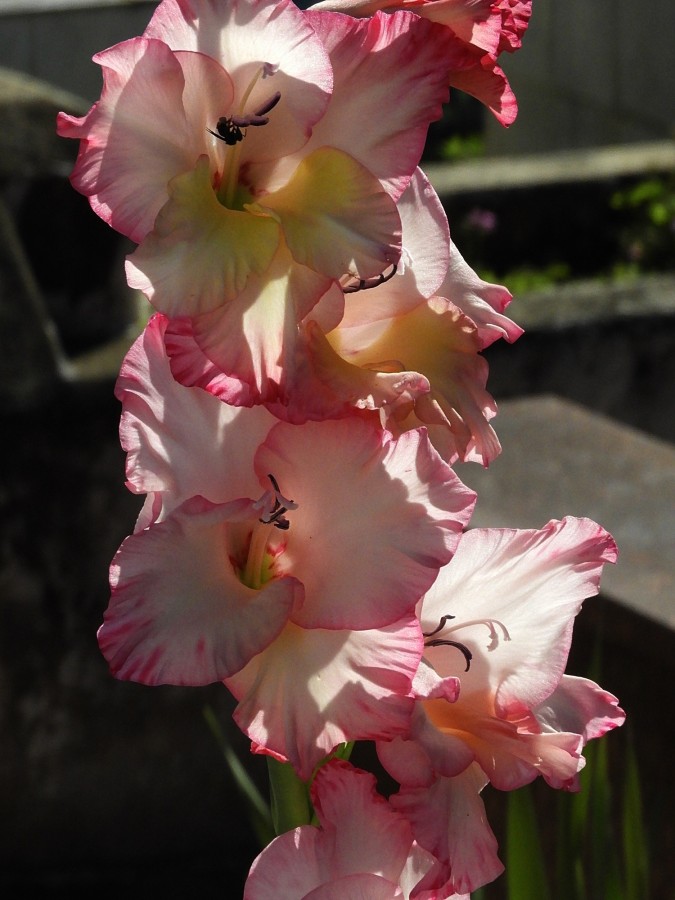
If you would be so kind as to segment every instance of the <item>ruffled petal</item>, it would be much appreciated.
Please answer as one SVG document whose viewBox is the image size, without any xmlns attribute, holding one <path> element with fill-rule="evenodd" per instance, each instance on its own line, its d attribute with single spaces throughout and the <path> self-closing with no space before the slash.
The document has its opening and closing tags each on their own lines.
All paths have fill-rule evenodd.
<svg viewBox="0 0 675 900">
<path fill-rule="evenodd" d="M 563 675 L 560 683 L 552 695 L 542 704 L 533 710 L 538 723 L 544 730 L 573 732 L 581 735 L 585 742 L 602 736 L 625 722 L 625 712 L 619 707 L 617 698 L 590 680 L 570 675 Z"/>
<path fill-rule="evenodd" d="M 419 305 L 421 301 L 433 295 L 444 281 L 450 260 L 450 237 L 446 214 L 435 191 L 422 171 L 417 169 L 397 205 L 401 220 L 403 249 L 395 275 L 380 286 L 368 290 L 351 293 L 346 296 L 344 315 L 340 324 L 342 328 L 362 326 L 404 314 Z"/>
<path fill-rule="evenodd" d="M 93 59 L 103 67 L 104 86 L 101 98 L 82 119 L 60 114 L 57 123 L 60 136 L 82 139 L 77 163 L 71 179 L 76 189 L 88 197 L 95 212 L 114 228 L 138 243 L 152 228 L 156 215 L 168 199 L 168 184 L 176 176 L 193 168 L 199 156 L 208 152 L 206 121 L 214 115 L 214 97 L 227 104 L 231 102 L 233 87 L 228 74 L 214 61 L 196 54 L 177 56 L 161 41 L 135 38 L 97 54 Z M 197 81 L 202 85 L 198 95 L 195 88 Z"/>
<path fill-rule="evenodd" d="M 111 565 L 112 597 L 98 635 L 100 647 L 115 677 L 150 684 L 203 685 L 219 681 L 238 671 L 256 654 L 263 650 L 283 629 L 293 604 L 302 600 L 302 587 L 292 576 L 269 581 L 260 591 L 247 588 L 238 578 L 227 550 L 233 543 L 232 531 L 240 523 L 258 521 L 253 503 L 244 500 L 218 506 L 196 497 L 176 509 L 168 519 L 126 539 Z"/>
<path fill-rule="evenodd" d="M 409 688 L 421 655 L 421 636 L 414 616 L 385 627 L 366 631 L 312 629 L 308 630 L 289 624 L 275 642 L 225 683 L 239 701 L 234 714 L 235 721 L 257 746 L 259 752 L 268 752 L 291 762 L 302 779 L 309 778 L 316 764 L 340 743 L 353 740 L 375 740 L 406 732 L 413 704 Z"/>
<path fill-rule="evenodd" d="M 445 888 L 448 894 L 470 892 L 495 879 L 505 869 L 497 856 L 497 842 L 488 824 L 480 794 L 486 780 L 478 766 L 472 766 L 464 773 L 454 778 L 440 778 L 427 788 L 404 788 L 390 798 L 390 803 L 410 821 L 416 840 L 443 864 L 443 868 L 434 872 L 435 880 L 425 879 L 417 889 Z"/>
<path fill-rule="evenodd" d="M 378 12 L 367 20 L 357 20 L 349 16 L 310 10 L 306 15 L 329 52 L 335 75 L 333 97 L 325 115 L 317 125 L 305 151 L 327 145 L 338 147 L 354 156 L 380 180 L 394 199 L 398 199 L 405 189 L 421 157 L 429 124 L 441 116 L 443 103 L 447 101 L 447 54 L 451 36 L 447 30 L 409 13 L 399 12 L 389 15 Z"/>
<path fill-rule="evenodd" d="M 451 557 L 462 530 L 470 517 L 475 497 L 435 453 L 422 432 L 408 432 L 395 441 L 369 423 L 353 418 L 293 425 L 281 423 L 272 430 L 256 456 L 255 467 L 262 481 L 272 472 L 284 493 L 300 505 L 293 515 L 283 562 L 305 585 L 308 601 L 295 617 L 296 623 L 313 628 L 371 628 L 393 622 L 410 611 L 437 575 L 438 567 Z"/>
<path fill-rule="evenodd" d="M 232 300 L 245 289 L 251 274 L 262 275 L 268 268 L 279 244 L 279 227 L 273 219 L 227 208 L 219 202 L 213 189 L 209 161 L 203 155 L 192 170 L 174 178 L 169 185 L 169 199 L 159 212 L 153 229 L 127 261 L 127 279 L 130 286 L 143 291 L 157 309 L 170 316 L 195 316 L 215 309 Z"/>
<path fill-rule="evenodd" d="M 439 295 L 449 300 L 463 311 L 476 325 L 481 350 L 488 346 L 500 337 L 511 343 L 523 334 L 523 329 L 503 314 L 504 309 L 508 306 L 512 299 L 510 292 L 503 286 L 488 283 L 481 279 L 465 261 L 454 243 L 451 248 L 449 266 L 446 277 L 438 291 Z"/>
<path fill-rule="evenodd" d="M 184 387 L 172 377 L 164 345 L 168 322 L 164 317 L 155 315 L 125 357 L 116 386 L 116 395 L 123 405 L 120 433 L 123 448 L 127 453 L 127 484 L 134 492 L 161 492 L 164 514 L 192 496 L 200 495 L 217 504 L 243 496 L 257 496 L 260 492 L 260 484 L 252 466 L 254 452 L 276 421 L 263 407 L 247 410 L 239 410 L 220 402 L 203 391 Z"/>
<path fill-rule="evenodd" d="M 302 160 L 288 183 L 278 191 L 266 195 L 248 209 L 272 215 L 279 221 L 289 248 L 296 262 L 337 280 L 346 274 L 365 279 L 379 274 L 398 261 L 401 249 L 400 219 L 395 204 L 384 191 L 375 177 L 351 156 L 331 147 L 321 147 Z"/>
<path fill-rule="evenodd" d="M 278 90 L 283 98 L 264 128 L 249 128 L 242 150 L 243 162 L 248 158 L 260 160 L 285 156 L 299 149 L 307 140 L 315 123 L 321 118 L 330 99 L 333 83 L 332 70 L 328 54 L 305 17 L 290 0 L 227 0 L 163 0 L 156 10 L 144 34 L 161 40 L 175 50 L 197 51 L 218 60 L 232 76 L 235 94 L 230 104 L 222 96 L 219 110 L 209 126 L 214 129 L 218 117 L 238 111 L 247 90 L 262 66 L 275 74 L 259 78 L 247 100 L 245 112 L 255 109 Z"/>
<path fill-rule="evenodd" d="M 593 521 L 568 517 L 561 521 L 552 521 L 541 530 L 477 529 L 465 534 L 450 565 L 442 569 L 437 580 L 424 598 L 422 622 L 425 631 L 434 630 L 442 616 L 450 613 L 456 617 L 439 637 L 449 634 L 474 652 L 470 670 L 462 675 L 461 703 L 476 694 L 495 691 L 496 708 L 500 715 L 514 717 L 540 704 L 554 691 L 562 676 L 568 653 L 573 621 L 584 599 L 597 593 L 603 564 L 616 560 L 616 548 L 611 536 Z M 436 662 L 439 648 L 429 648 L 428 657 L 438 671 L 442 661 Z M 459 658 L 455 660 L 461 672 L 464 663 Z M 488 623 L 496 623 L 492 632 Z"/>
<path fill-rule="evenodd" d="M 246 288 L 236 300 L 207 314 L 193 318 L 191 325 L 192 335 L 202 353 L 214 364 L 217 370 L 231 379 L 228 390 L 224 382 L 212 383 L 210 389 L 226 388 L 225 398 L 229 402 L 272 402 L 287 399 L 287 383 L 293 383 L 300 350 L 298 325 L 332 283 L 328 278 L 294 262 L 282 240 L 264 277 L 252 276 Z M 188 383 L 200 383 L 203 375 L 196 357 L 197 371 L 187 375 L 182 368 L 181 380 Z M 173 371 L 178 374 L 179 368 L 174 363 Z"/>
</svg>

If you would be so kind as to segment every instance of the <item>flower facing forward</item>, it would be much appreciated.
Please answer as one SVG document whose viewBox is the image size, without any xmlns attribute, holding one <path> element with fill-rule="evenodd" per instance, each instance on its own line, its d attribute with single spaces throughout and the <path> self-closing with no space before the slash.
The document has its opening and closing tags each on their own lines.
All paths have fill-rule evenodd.
<svg viewBox="0 0 675 900">
<path fill-rule="evenodd" d="M 475 498 L 434 451 L 423 432 L 415 430 L 397 439 L 360 417 L 299 425 L 276 421 L 263 407 L 236 409 L 197 389 L 184 388 L 172 378 L 163 347 L 164 318 L 155 316 L 124 362 L 117 388 L 123 404 L 122 443 L 128 453 L 128 478 L 133 490 L 149 494 L 136 531 L 122 544 L 111 569 L 112 598 L 99 634 L 100 646 L 115 676 L 151 684 L 201 685 L 224 679 L 239 702 L 234 718 L 259 748 L 291 761 L 306 779 L 319 759 L 342 741 L 405 733 L 412 707 L 411 686 L 424 644 L 414 607 L 453 553 Z"/>
<path fill-rule="evenodd" d="M 417 885 L 435 866 L 436 860 L 414 841 L 409 823 L 376 792 L 374 776 L 340 761 L 333 760 L 320 769 L 312 785 L 312 799 L 320 826 L 304 825 L 278 837 L 254 860 L 244 891 L 244 900 L 320 900 L 405 900 L 419 896 Z M 426 892 L 422 895 L 427 900 L 444 900 L 446 893 Z M 457 895 L 453 900 L 468 900 Z"/>
<path fill-rule="evenodd" d="M 390 801 L 411 820 L 416 840 L 446 865 L 443 877 L 454 891 L 471 891 L 497 876 L 503 868 L 496 855 L 496 842 L 486 821 L 479 794 L 488 781 L 501 790 L 517 789 L 541 775 L 551 787 L 577 791 L 584 744 L 623 723 L 624 715 L 616 699 L 589 680 L 563 675 L 571 640 L 573 621 L 584 599 L 597 593 L 602 566 L 616 559 L 616 548 L 610 535 L 589 519 L 568 518 L 551 522 L 541 530 L 478 529 L 465 533 L 451 562 L 444 567 L 422 603 L 421 620 L 425 638 L 424 658 L 413 685 L 418 700 L 409 736 L 378 744 L 379 759 L 403 787 Z M 459 697 L 455 697 L 457 677 L 461 682 Z"/>
<path fill-rule="evenodd" d="M 254 394 L 272 398 L 293 367 L 296 325 L 333 284 L 346 277 L 368 280 L 397 264 L 400 252 L 400 223 L 395 203 L 408 183 L 421 154 L 429 122 L 438 117 L 448 93 L 444 52 L 448 40 L 446 29 L 404 12 L 361 21 L 335 13 L 318 14 L 311 20 L 287 0 L 163 0 L 143 36 L 112 47 L 94 57 L 103 68 L 104 86 L 101 98 L 84 118 L 59 116 L 59 134 L 82 140 L 72 181 L 105 221 L 140 244 L 126 264 L 129 284 L 144 291 L 158 310 L 172 317 L 208 318 L 208 328 L 221 331 L 226 372 L 243 380 Z M 342 294 L 335 285 L 333 295 L 338 319 Z"/>
</svg>

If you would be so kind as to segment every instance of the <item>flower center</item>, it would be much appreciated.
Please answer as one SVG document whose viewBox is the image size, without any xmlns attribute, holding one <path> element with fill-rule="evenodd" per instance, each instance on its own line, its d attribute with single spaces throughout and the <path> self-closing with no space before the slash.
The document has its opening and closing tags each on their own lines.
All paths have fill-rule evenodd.
<svg viewBox="0 0 675 900">
<path fill-rule="evenodd" d="M 260 512 L 259 522 L 252 531 L 246 562 L 240 576 L 243 583 L 256 590 L 272 578 L 274 560 L 280 551 L 280 547 L 270 547 L 270 524 L 281 531 L 287 531 L 290 527 L 290 521 L 284 516 L 287 512 L 297 509 L 298 505 L 281 494 L 277 481 L 272 474 L 267 474 L 273 488 L 265 491 L 254 507 Z"/>
<path fill-rule="evenodd" d="M 463 628 L 478 624 L 485 625 L 488 629 L 490 641 L 487 647 L 488 652 L 495 650 L 499 644 L 500 638 L 498 629 L 500 629 L 503 641 L 511 641 L 510 635 L 505 625 L 497 619 L 478 619 L 461 622 L 447 629 L 445 627 L 448 621 L 456 617 L 449 614 L 441 617 L 439 624 L 432 632 L 424 633 L 425 641 L 425 647 L 450 646 L 459 650 L 464 657 L 466 664 L 465 671 L 469 671 L 470 665 L 473 655 L 467 646 L 462 643 L 446 637 L 450 634 Z M 443 637 L 433 637 L 442 633 Z"/>
<path fill-rule="evenodd" d="M 259 79 L 274 76 L 279 66 L 265 62 L 256 72 L 243 95 L 237 112 L 230 116 L 224 116 L 218 119 L 215 131 L 209 128 L 208 132 L 228 145 L 221 179 L 217 194 L 219 201 L 228 208 L 233 208 L 239 178 L 241 143 L 249 127 L 261 127 L 269 122 L 269 114 L 279 102 L 281 94 L 278 90 L 252 112 L 246 113 L 246 106 L 251 94 Z"/>
</svg>

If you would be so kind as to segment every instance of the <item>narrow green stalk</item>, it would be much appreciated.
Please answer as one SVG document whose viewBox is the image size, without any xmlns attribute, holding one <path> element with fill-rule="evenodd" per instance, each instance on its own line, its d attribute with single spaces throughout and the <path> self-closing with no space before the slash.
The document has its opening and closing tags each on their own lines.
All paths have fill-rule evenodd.
<svg viewBox="0 0 675 900">
<path fill-rule="evenodd" d="M 279 835 L 305 824 L 310 824 L 312 817 L 312 809 L 309 797 L 308 785 L 298 777 L 290 763 L 282 763 L 268 755 L 267 760 L 270 785 L 272 819 L 275 833 Z"/>
<path fill-rule="evenodd" d="M 210 706 L 205 706 L 203 710 L 204 717 L 219 746 L 239 792 L 246 804 L 248 819 L 260 844 L 263 848 L 273 840 L 275 834 L 272 822 L 272 816 L 268 805 L 229 744 L 226 737 L 214 712 Z"/>
</svg>

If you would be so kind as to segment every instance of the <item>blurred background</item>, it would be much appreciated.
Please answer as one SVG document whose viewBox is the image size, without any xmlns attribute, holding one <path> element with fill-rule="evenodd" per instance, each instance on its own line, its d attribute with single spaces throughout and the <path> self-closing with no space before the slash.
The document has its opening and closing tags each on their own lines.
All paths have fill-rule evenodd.
<svg viewBox="0 0 675 900">
<path fill-rule="evenodd" d="M 124 459 L 117 440 L 119 407 L 112 394 L 117 368 L 138 327 L 144 305 L 125 286 L 122 260 L 132 247 L 98 219 L 67 181 L 78 148 L 53 132 L 58 110 L 82 115 L 100 95 L 100 69 L 90 61 L 95 52 L 142 32 L 156 4 L 131 0 L 0 0 L 0 413 L 2 421 L 0 484 L 0 887 L 8 897 L 139 894 L 155 888 L 172 897 L 188 893 L 238 897 L 256 846 L 230 774 L 204 717 L 205 706 L 213 710 L 255 780 L 264 786 L 265 766 L 229 721 L 233 705 L 225 689 L 147 688 L 112 680 L 96 645 L 96 632 L 108 599 L 107 571 L 111 557 L 132 528 L 140 503 L 124 487 Z M 616 536 L 621 560 L 604 578 L 602 598 L 590 600 L 579 618 L 569 671 L 593 677 L 622 699 L 629 725 L 609 738 L 606 852 L 626 852 L 626 819 L 639 816 L 650 861 L 649 897 L 675 898 L 673 791 L 668 765 L 674 735 L 671 690 L 675 657 L 675 413 L 675 154 L 673 113 L 675 8 L 669 0 L 536 1 L 522 50 L 500 60 L 519 101 L 519 119 L 506 131 L 472 98 L 454 91 L 442 121 L 432 126 L 423 163 L 448 212 L 453 240 L 482 277 L 508 284 L 515 297 L 509 313 L 527 332 L 517 344 L 488 347 L 489 387 L 501 407 L 495 424 L 505 452 L 488 470 L 459 465 L 461 478 L 480 492 L 474 525 L 537 527 L 567 514 L 592 516 Z M 635 753 L 643 807 L 625 806 L 626 761 Z M 502 845 L 504 797 L 486 794 L 490 817 Z M 536 791 L 536 810 L 549 824 L 557 815 L 551 791 Z M 567 897 L 622 898 L 616 886 Z M 542 826 L 545 853 L 555 854 L 556 828 Z M 501 881 L 487 897 L 504 897 Z"/>
</svg>

